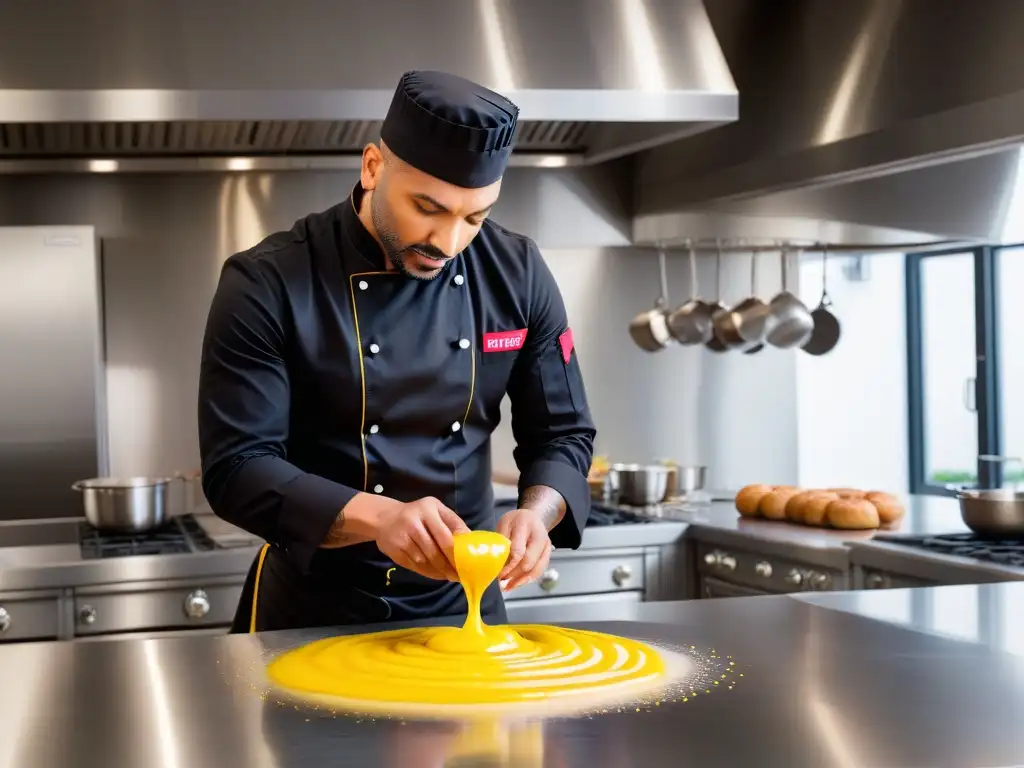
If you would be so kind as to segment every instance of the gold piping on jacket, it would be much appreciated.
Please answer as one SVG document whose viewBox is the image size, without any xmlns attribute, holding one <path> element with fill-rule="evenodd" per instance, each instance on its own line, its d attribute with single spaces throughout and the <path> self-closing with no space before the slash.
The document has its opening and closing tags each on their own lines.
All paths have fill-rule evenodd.
<svg viewBox="0 0 1024 768">
<path fill-rule="evenodd" d="M 471 384 L 470 393 L 463 421 L 463 429 L 465 426 L 468 421 L 475 391 L 475 376 L 476 372 L 475 363 L 475 346 L 471 345 L 470 349 L 471 353 Z"/>
<path fill-rule="evenodd" d="M 250 628 L 250 633 L 256 633 L 257 612 L 259 585 L 260 585 L 262 570 L 265 558 L 270 546 L 269 544 L 264 544 L 259 553 L 255 580 L 251 611 Z"/>
<path fill-rule="evenodd" d="M 357 339 L 357 345 L 359 364 L 361 391 L 360 446 L 364 472 L 362 491 L 366 493 L 368 482 L 368 459 L 366 451 L 365 436 L 366 390 L 364 360 L 356 299 L 354 279 L 362 276 L 386 274 L 393 274 L 386 271 L 372 271 L 370 272 L 355 273 L 349 276 L 350 282 L 350 295 Z"/>
</svg>

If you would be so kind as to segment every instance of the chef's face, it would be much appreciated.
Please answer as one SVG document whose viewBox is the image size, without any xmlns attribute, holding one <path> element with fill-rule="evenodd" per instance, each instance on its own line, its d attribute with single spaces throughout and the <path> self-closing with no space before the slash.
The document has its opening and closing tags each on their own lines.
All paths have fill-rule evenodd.
<svg viewBox="0 0 1024 768">
<path fill-rule="evenodd" d="M 430 280 L 438 276 L 447 266 L 450 260 L 467 247 L 477 234 L 498 197 L 501 181 L 480 189 L 465 189 L 440 180 L 414 168 L 395 156 L 382 143 L 380 147 L 370 145 L 364 150 L 361 183 L 370 198 L 369 205 L 374 229 L 391 267 L 415 279 Z"/>
</svg>

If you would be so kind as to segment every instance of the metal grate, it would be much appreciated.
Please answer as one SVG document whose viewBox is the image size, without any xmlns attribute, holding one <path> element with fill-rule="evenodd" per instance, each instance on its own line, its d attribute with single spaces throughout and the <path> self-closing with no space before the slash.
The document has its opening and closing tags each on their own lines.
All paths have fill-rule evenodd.
<svg viewBox="0 0 1024 768">
<path fill-rule="evenodd" d="M 381 121 L 211 121 L 205 122 L 28 123 L 0 124 L 0 157 L 15 158 L 44 157 L 93 157 L 218 155 L 233 154 L 265 155 L 269 154 L 356 153 L 367 143 L 379 138 Z M 546 122 L 520 122 L 517 132 L 517 149 L 535 152 L 569 153 L 584 151 L 588 123 L 550 121 Z"/>
<path fill-rule="evenodd" d="M 84 521 L 79 525 L 79 541 L 83 559 L 99 559 L 128 556 L 170 554 L 183 554 L 195 551 L 208 551 L 217 548 L 216 544 L 205 532 L 193 515 L 183 515 L 169 521 L 159 529 L 143 533 L 129 534 L 102 533 Z"/>
</svg>

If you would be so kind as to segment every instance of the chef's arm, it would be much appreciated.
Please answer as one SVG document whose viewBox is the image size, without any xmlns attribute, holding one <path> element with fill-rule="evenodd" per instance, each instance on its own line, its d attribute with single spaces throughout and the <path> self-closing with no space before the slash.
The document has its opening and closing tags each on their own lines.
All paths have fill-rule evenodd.
<svg viewBox="0 0 1024 768">
<path fill-rule="evenodd" d="M 543 514 L 555 547 L 574 548 L 579 546 L 590 509 L 590 493 L 587 478 L 592 460 L 595 429 L 590 414 L 578 361 L 572 342 L 563 301 L 555 281 L 539 253 L 535 252 L 530 260 L 531 270 L 528 333 L 513 369 L 508 389 L 512 407 L 512 429 L 516 444 L 514 456 L 519 472 L 519 507 L 536 509 Z"/>
<path fill-rule="evenodd" d="M 557 490 L 548 486 L 540 485 L 533 485 L 522 490 L 519 497 L 518 508 L 532 510 L 538 514 L 549 532 L 553 530 L 564 518 L 567 507 L 565 500 Z"/>
<path fill-rule="evenodd" d="M 287 460 L 286 449 L 290 417 L 290 383 L 285 360 L 287 337 L 283 320 L 287 310 L 273 266 L 255 255 L 234 256 L 225 263 L 210 310 L 202 350 L 199 388 L 198 419 L 204 493 L 217 516 L 279 547 L 305 573 L 316 549 L 326 543 L 336 547 L 369 540 L 367 530 L 356 524 L 358 531 L 342 531 L 346 508 L 354 498 L 369 496 L 351 487 L 302 470 Z M 369 506 L 364 499 L 359 505 L 364 513 Z M 380 498 L 375 506 L 393 501 Z"/>
</svg>

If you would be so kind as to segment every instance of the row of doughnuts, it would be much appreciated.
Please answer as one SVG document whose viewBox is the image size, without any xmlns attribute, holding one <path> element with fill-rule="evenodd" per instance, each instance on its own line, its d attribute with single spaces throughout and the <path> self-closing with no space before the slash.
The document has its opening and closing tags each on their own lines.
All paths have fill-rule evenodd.
<svg viewBox="0 0 1024 768">
<path fill-rule="evenodd" d="M 776 486 L 764 484 L 753 484 L 741 489 L 735 500 L 737 510 L 744 516 L 786 521 L 819 527 L 830 527 L 849 530 L 870 529 L 893 525 L 903 517 L 904 509 L 898 498 L 890 494 L 878 491 L 865 491 L 849 488 L 817 489 L 804 489 L 792 486 Z"/>
</svg>

